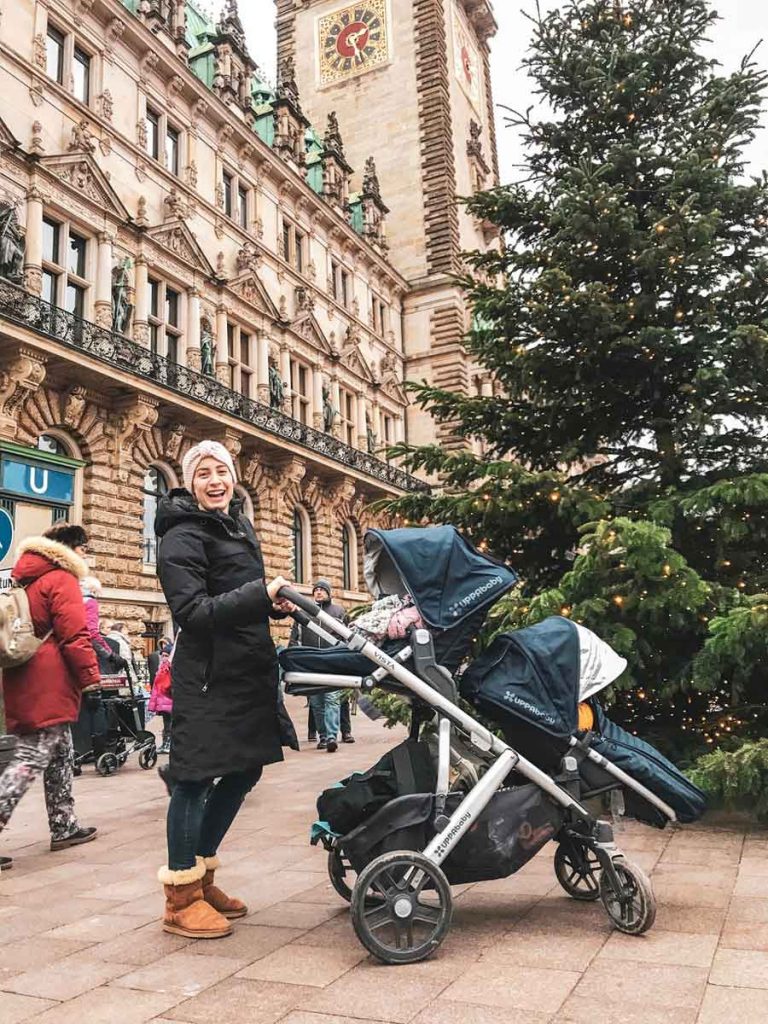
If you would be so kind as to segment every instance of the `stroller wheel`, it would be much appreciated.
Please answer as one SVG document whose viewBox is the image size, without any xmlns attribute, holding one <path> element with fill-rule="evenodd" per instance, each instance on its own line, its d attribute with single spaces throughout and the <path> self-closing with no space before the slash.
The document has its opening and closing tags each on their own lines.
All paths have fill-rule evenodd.
<svg viewBox="0 0 768 1024">
<path fill-rule="evenodd" d="M 157 750 L 153 743 L 153 745 L 142 749 L 139 754 L 138 761 L 140 768 L 144 770 L 149 770 L 154 767 L 158 759 Z"/>
<path fill-rule="evenodd" d="M 348 859 L 340 848 L 335 848 L 328 853 L 328 872 L 331 883 L 336 892 L 348 903 L 352 900 L 353 890 L 350 885 L 354 886 L 356 879 L 355 873 Z M 379 906 L 384 902 L 381 897 L 369 893 L 366 899 L 366 906 Z"/>
<path fill-rule="evenodd" d="M 600 878 L 600 897 L 606 911 L 614 926 L 620 931 L 626 934 L 637 935 L 643 934 L 653 925 L 656 914 L 656 903 L 650 881 L 642 870 L 622 857 L 616 857 L 613 861 L 614 868 L 622 886 L 622 893 L 617 893 L 614 889 L 607 872 L 603 871 Z"/>
<path fill-rule="evenodd" d="M 554 856 L 554 867 L 557 880 L 566 893 L 573 898 L 580 901 L 597 901 L 600 897 L 599 875 L 600 867 L 599 860 L 594 850 L 582 843 L 566 838 L 558 844 Z"/>
<path fill-rule="evenodd" d="M 98 773 L 105 777 L 112 774 L 118 770 L 119 764 L 118 758 L 114 753 L 108 752 L 99 756 L 95 766 Z"/>
<path fill-rule="evenodd" d="M 452 907 L 450 886 L 442 870 L 419 852 L 401 851 L 381 855 L 369 863 L 359 875 L 352 894 L 351 909 L 353 926 L 360 941 L 372 954 L 385 963 L 392 964 L 415 963 L 428 957 L 440 946 L 450 926 Z"/>
</svg>

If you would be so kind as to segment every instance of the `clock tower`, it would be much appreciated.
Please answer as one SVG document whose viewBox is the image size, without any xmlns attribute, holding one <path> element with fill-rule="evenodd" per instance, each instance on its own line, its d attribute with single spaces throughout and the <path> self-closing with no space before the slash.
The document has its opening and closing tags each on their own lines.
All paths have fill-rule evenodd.
<svg viewBox="0 0 768 1024">
<path fill-rule="evenodd" d="M 278 65 L 292 57 L 303 110 L 314 124 L 325 124 L 329 114 L 335 111 L 344 140 L 346 159 L 355 171 L 351 189 L 359 189 L 366 160 L 374 158 L 382 198 L 389 209 L 387 228 L 390 261 L 409 282 L 404 318 L 406 377 L 469 393 L 473 372 L 462 342 L 469 325 L 467 306 L 452 277 L 462 269 L 461 253 L 499 243 L 456 200 L 498 182 L 488 44 L 496 29 L 490 0 L 297 0 L 277 0 Z M 413 444 L 437 440 L 431 417 L 415 407 L 409 408 L 408 437 Z M 442 430 L 438 441 L 452 443 L 449 431 Z"/>
</svg>

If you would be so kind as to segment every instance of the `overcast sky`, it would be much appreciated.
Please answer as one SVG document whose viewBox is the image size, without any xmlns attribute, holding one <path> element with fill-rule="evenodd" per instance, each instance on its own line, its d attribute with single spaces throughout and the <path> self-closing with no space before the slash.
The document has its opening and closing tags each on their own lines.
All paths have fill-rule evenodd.
<svg viewBox="0 0 768 1024">
<path fill-rule="evenodd" d="M 500 30 L 492 43 L 492 71 L 495 103 L 519 108 L 529 106 L 529 82 L 518 66 L 530 39 L 530 26 L 519 9 L 534 10 L 534 0 L 495 0 L 495 11 Z M 768 0 L 720 0 L 716 5 L 723 18 L 711 47 L 714 56 L 729 70 L 735 68 L 744 54 L 750 51 L 761 38 L 766 38 L 758 53 L 760 62 L 768 66 Z M 270 78 L 274 78 L 275 60 L 274 5 L 272 0 L 240 0 L 240 10 L 252 55 Z M 515 132 L 503 125 L 503 111 L 498 111 L 500 166 L 502 182 L 514 176 L 513 166 L 520 154 Z M 763 131 L 750 152 L 754 171 L 768 168 L 768 131 Z M 555 8 L 561 0 L 541 0 L 543 9 Z M 768 114 L 763 121 L 768 128 Z"/>
</svg>

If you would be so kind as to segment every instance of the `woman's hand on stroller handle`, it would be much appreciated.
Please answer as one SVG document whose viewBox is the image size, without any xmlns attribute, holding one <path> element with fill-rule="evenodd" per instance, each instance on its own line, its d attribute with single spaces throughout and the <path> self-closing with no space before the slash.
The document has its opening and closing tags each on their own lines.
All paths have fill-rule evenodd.
<svg viewBox="0 0 768 1024">
<path fill-rule="evenodd" d="M 320 610 L 315 601 L 292 588 L 290 584 L 281 577 L 277 577 L 273 582 L 273 584 L 280 580 L 281 585 L 277 593 L 277 600 L 290 605 L 290 609 L 285 608 L 280 610 L 295 610 L 295 608 L 299 608 L 313 619 L 316 618 Z"/>
<path fill-rule="evenodd" d="M 290 588 L 290 582 L 282 576 L 276 576 L 266 587 L 268 596 L 272 602 L 275 609 L 281 612 L 290 614 L 294 609 L 294 604 L 285 595 L 285 591 Z"/>
</svg>

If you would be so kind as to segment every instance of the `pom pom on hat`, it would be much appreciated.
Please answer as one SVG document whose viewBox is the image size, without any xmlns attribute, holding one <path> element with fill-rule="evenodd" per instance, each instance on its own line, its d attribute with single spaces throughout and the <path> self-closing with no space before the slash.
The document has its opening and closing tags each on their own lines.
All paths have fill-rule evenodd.
<svg viewBox="0 0 768 1024">
<path fill-rule="evenodd" d="M 233 483 L 237 483 L 237 477 L 232 457 L 224 445 L 214 440 L 203 440 L 194 446 L 187 452 L 182 461 L 183 484 L 186 489 L 193 494 L 193 479 L 199 463 L 206 457 L 211 457 L 226 466 L 232 477 Z"/>
</svg>

